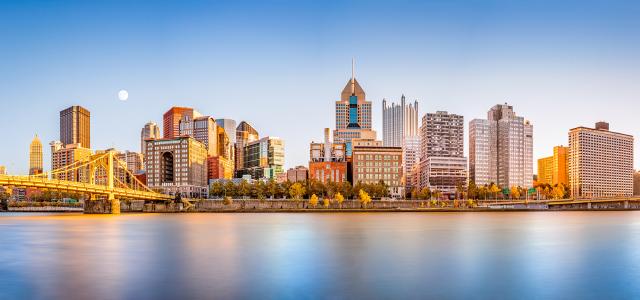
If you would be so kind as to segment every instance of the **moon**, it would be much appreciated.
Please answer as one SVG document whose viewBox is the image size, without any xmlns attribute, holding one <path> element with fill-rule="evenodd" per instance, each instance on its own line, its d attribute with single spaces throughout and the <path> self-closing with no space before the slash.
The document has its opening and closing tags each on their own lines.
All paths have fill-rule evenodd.
<svg viewBox="0 0 640 300">
<path fill-rule="evenodd" d="M 127 91 L 123 89 L 118 92 L 118 96 L 119 100 L 124 101 L 126 101 L 128 99 L 129 95 Z"/>
</svg>

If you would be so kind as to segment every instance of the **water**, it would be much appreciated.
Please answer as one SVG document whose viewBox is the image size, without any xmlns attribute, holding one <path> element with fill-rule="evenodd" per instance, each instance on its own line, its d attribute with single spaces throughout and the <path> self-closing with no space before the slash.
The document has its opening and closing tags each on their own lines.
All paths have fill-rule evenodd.
<svg viewBox="0 0 640 300">
<path fill-rule="evenodd" d="M 640 297 L 640 212 L 514 212 L 510 213 L 356 213 L 334 214 L 128 214 L 117 216 L 97 216 L 66 214 L 0 214 L 0 299 L 30 298 L 63 299 L 306 299 L 312 298 L 359 299 L 455 298 L 462 299 L 492 298 L 547 299 L 611 299 Z"/>
</svg>

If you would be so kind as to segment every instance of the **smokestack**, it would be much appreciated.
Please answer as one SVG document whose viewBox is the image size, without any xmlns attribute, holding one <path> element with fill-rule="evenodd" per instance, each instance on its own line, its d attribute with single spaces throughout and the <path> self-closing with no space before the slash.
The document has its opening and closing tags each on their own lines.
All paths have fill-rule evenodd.
<svg viewBox="0 0 640 300">
<path fill-rule="evenodd" d="M 325 149 L 324 154 L 324 161 L 327 162 L 331 161 L 331 152 L 332 146 L 330 138 L 330 128 L 325 128 L 324 133 L 325 138 L 324 139 L 324 145 Z"/>
</svg>

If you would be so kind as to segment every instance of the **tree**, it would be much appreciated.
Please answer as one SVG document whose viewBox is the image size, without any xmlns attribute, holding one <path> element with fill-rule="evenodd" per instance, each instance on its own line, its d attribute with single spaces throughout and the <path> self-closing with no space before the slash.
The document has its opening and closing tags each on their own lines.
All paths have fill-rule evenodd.
<svg viewBox="0 0 640 300">
<path fill-rule="evenodd" d="M 467 198 L 472 199 L 478 199 L 479 195 L 478 187 L 477 186 L 474 181 L 470 179 L 468 183 L 467 194 Z"/>
<path fill-rule="evenodd" d="M 363 207 L 366 208 L 367 204 L 371 202 L 372 201 L 371 198 L 367 192 L 361 189 L 360 191 L 359 189 L 359 200 Z"/>
<path fill-rule="evenodd" d="M 270 179 L 266 186 L 266 194 L 272 199 L 278 194 L 279 190 L 279 186 L 277 182 L 273 179 Z"/>
<path fill-rule="evenodd" d="M 247 180 L 242 180 L 240 184 L 239 184 L 237 188 L 238 190 L 238 195 L 244 198 L 245 197 L 251 194 L 251 187 Z"/>
<path fill-rule="evenodd" d="M 515 186 L 512 186 L 510 190 L 510 192 L 512 199 L 519 199 L 521 195 L 521 193 L 519 187 Z"/>
<path fill-rule="evenodd" d="M 464 199 L 465 188 L 464 183 L 465 182 L 458 182 L 456 186 L 456 199 Z"/>
<path fill-rule="evenodd" d="M 325 208 L 329 208 L 329 207 L 331 203 L 330 199 L 326 197 L 323 200 L 323 205 Z"/>
<path fill-rule="evenodd" d="M 212 184 L 210 189 L 209 196 L 212 198 L 222 196 L 224 193 L 224 188 L 225 188 L 223 183 L 219 181 L 217 181 Z"/>
<path fill-rule="evenodd" d="M 552 195 L 553 199 L 560 199 L 564 198 L 565 194 L 565 186 L 562 184 L 557 184 L 553 189 L 552 191 Z"/>
<path fill-rule="evenodd" d="M 315 208 L 317 206 L 318 202 L 318 196 L 317 198 L 316 194 L 314 194 L 310 197 L 309 201 L 309 205 L 310 205 Z"/>
<path fill-rule="evenodd" d="M 497 201 L 497 197 L 498 193 L 502 190 L 494 183 L 491 183 L 489 186 L 489 192 L 493 193 L 495 197 L 496 202 Z"/>
<path fill-rule="evenodd" d="M 306 193 L 306 190 L 304 186 L 298 182 L 295 182 L 289 189 L 289 194 L 293 199 L 298 200 Z"/>
<path fill-rule="evenodd" d="M 251 186 L 251 196 L 256 198 L 257 199 L 263 200 L 264 198 L 264 194 L 266 187 L 266 186 L 262 180 L 256 180 Z"/>
<path fill-rule="evenodd" d="M 237 195 L 237 188 L 235 184 L 231 181 L 227 181 L 224 186 L 224 190 L 223 194 L 226 196 L 233 197 Z"/>
<path fill-rule="evenodd" d="M 427 187 L 423 187 L 418 194 L 418 198 L 421 200 L 427 200 L 431 198 L 431 190 Z"/>
<path fill-rule="evenodd" d="M 338 203 L 340 208 L 342 208 L 342 204 L 344 201 L 344 196 L 339 192 L 335 195 L 335 199 Z"/>
<path fill-rule="evenodd" d="M 226 196 L 223 201 L 223 204 L 226 206 L 231 205 L 233 202 L 232 198 L 230 196 Z"/>
</svg>

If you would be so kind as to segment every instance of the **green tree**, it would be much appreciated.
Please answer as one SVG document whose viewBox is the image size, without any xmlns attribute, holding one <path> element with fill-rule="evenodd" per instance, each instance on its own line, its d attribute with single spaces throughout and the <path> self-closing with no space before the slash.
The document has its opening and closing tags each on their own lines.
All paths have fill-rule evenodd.
<svg viewBox="0 0 640 300">
<path fill-rule="evenodd" d="M 277 182 L 273 179 L 270 179 L 266 185 L 265 190 L 267 196 L 269 196 L 272 200 L 279 192 L 279 186 Z"/>
<path fill-rule="evenodd" d="M 306 193 L 306 189 L 303 185 L 298 182 L 295 183 L 290 186 L 289 190 L 289 194 L 293 199 L 298 200 Z"/>
<path fill-rule="evenodd" d="M 237 194 L 242 197 L 244 198 L 250 195 L 251 191 L 251 185 L 246 181 L 248 180 L 242 180 L 240 184 L 238 185 L 237 190 Z"/>
<path fill-rule="evenodd" d="M 237 196 L 237 186 L 231 181 L 227 181 L 224 186 L 224 188 L 223 195 L 226 196 L 233 197 Z"/>
<path fill-rule="evenodd" d="M 219 181 L 217 181 L 212 184 L 210 189 L 209 194 L 211 198 L 218 197 L 222 196 L 224 193 L 224 188 L 225 188 L 223 183 Z"/>
</svg>

